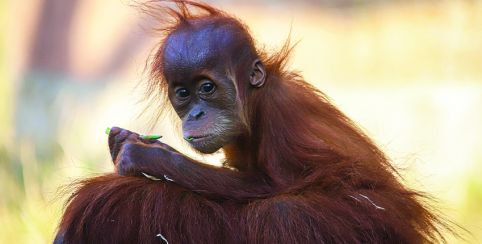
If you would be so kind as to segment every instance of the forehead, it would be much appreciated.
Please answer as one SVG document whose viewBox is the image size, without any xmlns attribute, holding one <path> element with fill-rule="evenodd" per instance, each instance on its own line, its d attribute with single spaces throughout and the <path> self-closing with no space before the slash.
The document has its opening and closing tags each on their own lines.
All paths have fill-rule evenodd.
<svg viewBox="0 0 482 244">
<path fill-rule="evenodd" d="M 200 26 L 192 25 L 175 31 L 168 36 L 164 49 L 164 63 L 165 73 L 173 70 L 180 71 L 192 71 L 196 69 L 203 69 L 210 68 L 221 61 L 225 62 L 227 57 L 230 53 L 235 43 L 237 32 L 225 25 L 220 26 L 215 24 L 206 24 Z"/>
</svg>

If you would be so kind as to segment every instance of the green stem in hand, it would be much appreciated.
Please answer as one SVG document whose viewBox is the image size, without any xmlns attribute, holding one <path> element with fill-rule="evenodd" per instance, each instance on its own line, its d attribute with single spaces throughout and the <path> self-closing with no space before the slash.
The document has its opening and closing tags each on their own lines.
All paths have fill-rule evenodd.
<svg viewBox="0 0 482 244">
<path fill-rule="evenodd" d="M 152 140 L 156 140 L 162 138 L 162 136 L 160 135 L 141 135 L 140 137 L 141 139 Z M 105 131 L 105 132 L 108 136 L 110 133 L 111 128 L 109 127 L 107 127 Z"/>
<path fill-rule="evenodd" d="M 162 138 L 162 136 L 160 135 L 141 135 L 140 138 L 145 139 L 152 140 L 156 140 Z"/>
</svg>

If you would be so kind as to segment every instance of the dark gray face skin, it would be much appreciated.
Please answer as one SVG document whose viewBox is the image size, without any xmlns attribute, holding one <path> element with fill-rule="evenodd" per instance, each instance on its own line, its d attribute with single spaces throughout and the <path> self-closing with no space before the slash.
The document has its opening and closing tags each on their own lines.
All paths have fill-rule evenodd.
<svg viewBox="0 0 482 244">
<path fill-rule="evenodd" d="M 168 82 L 168 93 L 170 101 L 182 121 L 183 136 L 195 149 L 203 153 L 212 153 L 234 140 L 243 130 L 237 103 L 237 92 L 233 78 L 228 75 L 230 64 L 226 61 L 230 51 L 231 34 L 224 28 L 216 28 L 208 26 L 206 27 L 173 32 L 168 38 L 164 50 L 164 74 Z"/>
</svg>

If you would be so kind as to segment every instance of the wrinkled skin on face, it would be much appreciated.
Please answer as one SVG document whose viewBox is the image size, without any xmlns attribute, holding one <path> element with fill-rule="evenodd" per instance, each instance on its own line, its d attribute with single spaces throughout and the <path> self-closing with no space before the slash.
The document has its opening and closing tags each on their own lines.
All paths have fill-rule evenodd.
<svg viewBox="0 0 482 244">
<path fill-rule="evenodd" d="M 203 24 L 199 26 L 193 25 L 191 28 L 173 32 L 168 38 L 164 50 L 164 74 L 168 84 L 168 93 L 171 104 L 181 119 L 184 139 L 190 143 L 195 149 L 203 153 L 213 153 L 230 142 L 244 130 L 241 118 L 241 114 L 238 104 L 237 90 L 232 72 L 233 65 L 231 64 L 232 54 L 235 54 L 232 30 L 221 26 Z M 247 70 L 248 76 L 251 71 Z"/>
</svg>

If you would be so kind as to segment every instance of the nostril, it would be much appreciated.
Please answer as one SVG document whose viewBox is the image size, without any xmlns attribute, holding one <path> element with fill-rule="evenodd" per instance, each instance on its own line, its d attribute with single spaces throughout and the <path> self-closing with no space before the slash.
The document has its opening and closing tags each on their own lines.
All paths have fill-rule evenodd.
<svg viewBox="0 0 482 244">
<path fill-rule="evenodd" d="M 201 108 L 197 107 L 193 108 L 189 113 L 188 116 L 188 120 L 197 120 L 204 116 L 206 114 Z"/>
<path fill-rule="evenodd" d="M 204 111 L 200 111 L 194 116 L 197 120 L 198 119 L 205 115 L 205 112 Z"/>
</svg>

